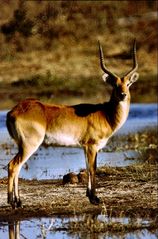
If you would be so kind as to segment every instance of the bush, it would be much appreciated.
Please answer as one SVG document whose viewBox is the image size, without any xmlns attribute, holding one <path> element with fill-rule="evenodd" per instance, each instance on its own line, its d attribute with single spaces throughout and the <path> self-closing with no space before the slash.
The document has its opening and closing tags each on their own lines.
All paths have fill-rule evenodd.
<svg viewBox="0 0 158 239">
<path fill-rule="evenodd" d="M 19 4 L 19 8 L 14 11 L 13 17 L 8 23 L 2 24 L 1 28 L 1 32 L 3 33 L 5 37 L 7 42 L 12 41 L 13 39 L 18 42 L 21 40 L 17 39 L 17 36 L 24 38 L 27 38 L 31 36 L 32 35 L 32 31 L 34 24 L 34 22 L 28 18 L 26 12 L 27 12 L 25 7 L 24 2 L 20 2 Z M 19 47 L 17 47 L 17 50 L 23 50 Z"/>
</svg>

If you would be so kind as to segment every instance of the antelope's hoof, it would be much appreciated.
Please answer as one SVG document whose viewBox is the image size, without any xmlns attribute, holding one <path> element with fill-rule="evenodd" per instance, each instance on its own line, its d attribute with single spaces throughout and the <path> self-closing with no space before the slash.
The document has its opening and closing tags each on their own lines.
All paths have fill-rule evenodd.
<svg viewBox="0 0 158 239">
<path fill-rule="evenodd" d="M 94 204 L 95 205 L 99 205 L 100 201 L 100 199 L 96 196 L 92 196 L 94 197 L 89 197 L 90 203 Z"/>
<path fill-rule="evenodd" d="M 9 197 L 8 199 L 8 203 L 11 205 L 12 209 L 18 208 L 22 208 L 22 203 L 20 199 L 16 199 L 16 198 L 13 200 L 9 200 Z"/>
<path fill-rule="evenodd" d="M 12 207 L 12 209 L 21 208 L 22 208 L 22 203 L 20 199 L 17 201 L 10 202 L 10 204 Z"/>
<path fill-rule="evenodd" d="M 86 195 L 89 199 L 90 203 L 95 204 L 93 205 L 98 205 L 100 203 L 100 199 L 93 193 L 91 191 L 87 190 Z"/>
<path fill-rule="evenodd" d="M 16 208 L 22 208 L 23 206 L 22 207 L 22 202 L 19 198 L 19 200 L 17 200 L 16 204 Z"/>
</svg>

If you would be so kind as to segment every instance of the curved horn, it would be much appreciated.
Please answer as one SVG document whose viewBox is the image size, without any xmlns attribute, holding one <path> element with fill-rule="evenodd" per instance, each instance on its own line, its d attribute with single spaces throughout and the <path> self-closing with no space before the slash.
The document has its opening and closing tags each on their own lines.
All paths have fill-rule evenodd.
<svg viewBox="0 0 158 239">
<path fill-rule="evenodd" d="M 138 66 L 137 58 L 136 53 L 136 39 L 134 39 L 133 48 L 132 54 L 133 56 L 133 67 L 130 71 L 125 74 L 126 77 L 132 74 L 137 70 Z"/>
<path fill-rule="evenodd" d="M 100 59 L 100 64 L 103 71 L 109 75 L 115 78 L 117 78 L 117 75 L 113 74 L 112 72 L 108 70 L 104 63 L 104 56 L 103 52 L 102 47 L 99 41 L 98 40 L 99 45 L 99 49 Z"/>
</svg>

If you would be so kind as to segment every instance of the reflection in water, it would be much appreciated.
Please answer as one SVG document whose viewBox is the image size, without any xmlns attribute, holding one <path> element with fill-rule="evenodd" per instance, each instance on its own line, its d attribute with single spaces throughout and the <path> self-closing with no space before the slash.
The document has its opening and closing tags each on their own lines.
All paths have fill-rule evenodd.
<svg viewBox="0 0 158 239">
<path fill-rule="evenodd" d="M 9 239 L 20 239 L 20 222 L 18 221 L 11 223 L 10 222 L 8 223 L 9 233 Z"/>
<path fill-rule="evenodd" d="M 63 238 L 67 239 L 70 238 L 66 233 L 62 223 L 65 219 L 55 218 L 50 219 L 48 218 L 43 218 L 39 219 L 33 219 L 29 220 L 21 221 L 8 222 L 8 231 L 6 224 L 2 227 L 0 223 L 0 239 L 8 238 L 11 239 L 21 239 L 19 238 L 30 239 L 38 238 L 43 239 L 49 239 L 53 237 L 54 239 Z"/>
<path fill-rule="evenodd" d="M 6 223 L 3 227 L 0 224 L 0 238 L 3 239 L 9 238 L 10 239 L 18 239 L 22 238 L 27 239 L 32 239 L 36 238 L 45 239 L 57 239 L 61 238 L 66 239 L 75 238 L 73 239 L 81 238 L 85 238 L 90 239 L 94 238 L 99 239 L 123 239 L 121 238 L 128 239 L 130 238 L 135 239 L 158 239 L 158 229 L 151 231 L 147 229 L 151 221 L 146 220 L 142 218 L 133 218 L 131 221 L 131 218 L 120 218 L 108 217 L 105 215 L 88 215 L 83 216 L 67 217 L 58 217 L 48 218 L 34 219 L 22 221 L 16 221 L 8 224 L 8 231 Z M 130 225 L 140 225 L 140 229 L 130 231 Z M 126 225 L 128 224 L 129 230 L 124 230 Z M 117 227 L 121 228 L 118 230 L 113 230 Z"/>
<path fill-rule="evenodd" d="M 56 217 L 51 219 L 47 218 L 44 218 L 13 222 L 8 224 L 0 223 L 0 239 L 18 239 L 22 238 L 32 239 L 36 238 L 45 239 L 51 239 L 49 238 L 57 239 L 61 238 L 65 239 L 76 238 L 85 238 L 90 239 L 94 238 L 103 239 L 130 239 L 158 239 L 158 229 L 150 231 L 147 229 L 150 222 L 147 220 L 142 219 L 118 218 L 107 217 L 104 215 L 98 215 L 97 218 L 87 218 L 87 222 L 94 221 L 98 224 L 98 220 L 105 225 L 117 222 L 121 225 L 138 223 L 137 224 L 142 224 L 144 228 L 143 230 L 137 230 L 133 232 L 127 232 L 120 236 L 116 233 L 107 231 L 103 233 L 98 233 L 81 231 L 81 227 L 77 230 L 69 230 L 70 223 L 75 220 L 75 227 L 77 227 L 77 223 L 81 222 L 83 227 L 82 218 L 62 218 Z M 69 170 L 70 168 L 68 164 L 69 162 L 72 167 L 71 171 L 75 171 L 77 166 L 77 170 L 86 166 L 85 165 L 83 154 L 80 149 L 75 149 L 63 148 L 49 148 L 45 149 L 43 148 L 31 158 L 27 165 L 29 170 L 23 169 L 24 173 L 23 178 L 30 178 L 30 168 L 34 174 L 33 173 L 32 178 L 39 176 L 39 179 L 43 178 L 48 179 L 54 177 L 53 171 L 58 172 L 57 177 L 59 177 L 69 171 L 65 172 L 59 164 L 59 157 L 61 160 L 61 165 L 63 165 Z M 149 105 L 132 105 L 129 117 L 126 123 L 119 133 L 127 134 L 129 132 L 135 132 L 150 126 L 157 127 L 157 104 Z M 6 130 L 5 121 L 6 112 L 0 112 L 0 133 L 1 147 L 3 143 L 3 150 L 1 150 L 0 161 L 0 177 L 4 177 L 8 175 L 5 167 L 10 159 L 10 155 L 15 154 L 15 149 Z M 109 162 L 114 163 L 115 158 L 123 161 L 123 166 L 125 166 L 123 160 L 124 158 L 136 158 L 137 155 L 133 154 L 133 152 L 129 152 L 125 157 L 120 153 L 116 158 L 116 155 L 108 153 L 107 156 L 104 152 L 100 154 L 100 162 L 108 164 L 108 156 L 109 158 Z M 112 167 L 117 165 L 108 165 Z M 80 162 L 78 166 L 76 162 Z M 39 158 L 39 161 L 34 159 Z M 11 146 L 9 149 L 7 145 Z M 127 159 L 125 163 L 128 163 Z"/>
</svg>

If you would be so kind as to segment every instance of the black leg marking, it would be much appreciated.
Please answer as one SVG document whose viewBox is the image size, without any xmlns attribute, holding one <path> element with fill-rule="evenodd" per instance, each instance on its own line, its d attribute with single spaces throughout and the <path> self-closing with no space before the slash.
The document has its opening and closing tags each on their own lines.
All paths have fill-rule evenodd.
<svg viewBox="0 0 158 239">
<path fill-rule="evenodd" d="M 95 204 L 93 205 L 98 205 L 100 202 L 100 200 L 95 194 L 92 190 L 87 189 L 86 195 L 89 199 L 90 203 Z"/>
</svg>

